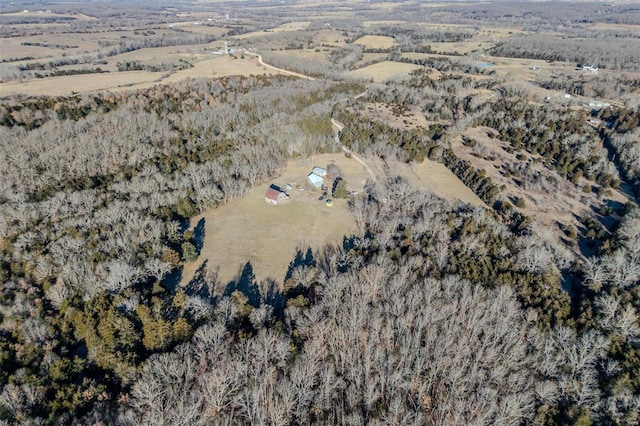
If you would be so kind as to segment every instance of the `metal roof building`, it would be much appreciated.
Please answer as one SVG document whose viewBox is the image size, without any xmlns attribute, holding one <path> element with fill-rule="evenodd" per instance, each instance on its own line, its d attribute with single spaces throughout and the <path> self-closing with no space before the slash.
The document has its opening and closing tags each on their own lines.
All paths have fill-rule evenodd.
<svg viewBox="0 0 640 426">
<path fill-rule="evenodd" d="M 310 181 L 315 187 L 320 188 L 323 184 L 323 178 L 313 172 L 308 175 L 309 182 Z"/>
<path fill-rule="evenodd" d="M 312 171 L 312 173 L 313 173 L 321 177 L 322 177 L 326 176 L 327 172 L 327 170 L 318 166 L 315 166 Z"/>
</svg>

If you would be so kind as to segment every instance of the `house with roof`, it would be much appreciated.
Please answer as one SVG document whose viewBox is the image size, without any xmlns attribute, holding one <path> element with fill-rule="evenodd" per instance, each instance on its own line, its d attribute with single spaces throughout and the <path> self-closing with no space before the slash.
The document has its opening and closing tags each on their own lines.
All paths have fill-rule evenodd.
<svg viewBox="0 0 640 426">
<path fill-rule="evenodd" d="M 278 205 L 288 200 L 289 196 L 286 192 L 282 191 L 282 189 L 276 185 L 271 184 L 266 191 L 265 196 L 265 201 L 270 204 Z"/>
</svg>

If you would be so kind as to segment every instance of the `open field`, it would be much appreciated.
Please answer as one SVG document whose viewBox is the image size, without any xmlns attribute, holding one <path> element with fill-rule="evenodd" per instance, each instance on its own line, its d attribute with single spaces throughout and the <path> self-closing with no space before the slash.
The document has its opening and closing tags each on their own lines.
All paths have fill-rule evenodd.
<svg viewBox="0 0 640 426">
<path fill-rule="evenodd" d="M 442 42 L 428 43 L 431 47 L 433 51 L 440 53 L 447 54 L 467 54 L 476 51 L 482 51 L 493 47 L 494 43 L 488 42 L 468 41 L 466 42 Z"/>
<path fill-rule="evenodd" d="M 287 23 L 271 29 L 269 31 L 275 32 L 282 31 L 298 31 L 303 30 L 308 28 L 311 23 L 310 21 L 295 21 L 293 22 Z"/>
<path fill-rule="evenodd" d="M 191 220 L 194 227 L 201 219 L 205 219 L 205 238 L 203 248 L 198 260 L 186 265 L 183 271 L 183 283 L 187 283 L 204 260 L 208 259 L 209 268 L 219 267 L 219 278 L 226 285 L 247 261 L 251 262 L 255 274 L 258 279 L 269 277 L 282 279 L 298 248 L 310 247 L 317 249 L 329 242 L 337 242 L 354 230 L 354 222 L 348 211 L 347 200 L 334 200 L 334 207 L 327 207 L 323 201 L 318 201 L 321 191 L 308 185 L 306 176 L 314 165 L 325 167 L 333 161 L 341 170 L 350 190 L 360 191 L 369 175 L 355 159 L 348 159 L 342 154 L 321 154 L 303 162 L 289 161 L 279 177 L 273 181 L 253 188 L 242 198 L 216 209 L 209 210 Z M 278 206 L 268 205 L 263 195 L 271 182 L 283 187 L 288 183 L 297 184 L 289 193 L 291 198 L 288 203 Z"/>
<path fill-rule="evenodd" d="M 294 56 L 297 58 L 304 60 L 308 60 L 321 63 L 325 61 L 327 56 L 326 52 L 321 51 L 316 53 L 315 49 L 297 49 L 295 50 L 288 50 L 286 53 L 287 56 Z"/>
<path fill-rule="evenodd" d="M 355 62 L 351 67 L 355 69 L 361 68 L 365 66 L 369 63 L 377 61 L 382 61 L 389 54 L 385 53 L 363 53 L 360 61 Z"/>
<path fill-rule="evenodd" d="M 201 253 L 197 261 L 184 265 L 182 283 L 186 284 L 206 258 L 209 268 L 218 268 L 219 278 L 225 284 L 233 278 L 247 261 L 251 264 L 258 280 L 270 277 L 282 279 L 297 249 L 309 247 L 316 249 L 329 242 L 339 242 L 343 236 L 353 232 L 355 225 L 349 213 L 346 200 L 334 200 L 334 207 L 328 208 L 318 198 L 320 191 L 308 185 L 306 175 L 314 165 L 325 166 L 333 161 L 341 170 L 350 190 L 361 191 L 368 175 L 364 168 L 353 159 L 347 159 L 343 154 L 321 154 L 303 163 L 290 160 L 274 183 L 282 187 L 289 183 L 294 184 L 294 189 L 288 192 L 291 196 L 289 203 L 278 206 L 269 205 L 264 200 L 264 193 L 271 182 L 253 188 L 243 198 L 216 209 L 209 210 L 191 219 L 192 228 L 203 218 L 205 226 L 205 239 Z M 442 198 L 486 207 L 484 203 L 449 170 L 443 165 L 426 159 L 423 163 L 410 165 L 396 161 L 387 163 L 393 171 L 405 177 L 416 189 L 429 191 Z M 382 173 L 383 166 L 380 160 L 372 162 L 377 174 Z M 237 235 L 244 235 L 238 240 Z"/>
<path fill-rule="evenodd" d="M 77 75 L 75 76 L 68 76 L 52 77 L 40 79 L 35 79 L 22 83 L 16 82 L 0 83 L 0 96 L 22 95 L 35 96 L 43 95 L 52 96 L 65 96 L 74 93 L 84 93 L 102 90 L 129 89 L 134 84 L 159 82 L 161 78 L 162 74 L 143 71 L 131 71 L 127 72 Z"/>
<path fill-rule="evenodd" d="M 234 37 L 240 39 L 248 39 L 261 36 L 270 35 L 274 33 L 290 32 L 295 31 L 301 31 L 307 29 L 311 22 L 309 21 L 297 21 L 284 24 L 277 27 L 272 28 L 261 31 L 256 31 L 242 34 Z"/>
<path fill-rule="evenodd" d="M 222 35 L 229 31 L 228 29 L 223 27 L 203 24 L 197 22 L 193 23 L 177 23 L 173 24 L 174 27 L 178 27 L 182 30 L 191 32 L 196 33 L 214 35 Z"/>
<path fill-rule="evenodd" d="M 431 192 L 442 198 L 453 201 L 461 201 L 476 206 L 487 207 L 483 201 L 456 176 L 442 164 L 426 159 L 421 163 L 410 165 L 405 163 L 396 161 L 390 161 L 389 166 L 394 172 L 403 176 L 417 189 Z"/>
<path fill-rule="evenodd" d="M 354 44 L 362 45 L 366 48 L 373 49 L 386 49 L 391 48 L 394 44 L 394 40 L 392 37 L 384 36 L 367 35 L 355 40 Z"/>
<path fill-rule="evenodd" d="M 244 59 L 234 59 L 225 55 L 218 55 L 195 63 L 193 68 L 178 71 L 170 75 L 160 72 L 132 71 L 53 77 L 38 79 L 33 79 L 22 83 L 16 82 L 0 83 L 0 97 L 20 94 L 34 96 L 38 95 L 61 96 L 69 95 L 73 93 L 85 93 L 103 90 L 126 90 L 150 87 L 156 84 L 165 84 L 179 81 L 188 78 L 213 77 L 221 77 L 231 75 L 246 75 L 277 74 L 278 72 L 259 64 L 257 58 L 250 56 Z"/>
<path fill-rule="evenodd" d="M 372 120 L 378 121 L 397 128 L 427 128 L 432 122 L 427 121 L 426 116 L 418 111 L 407 110 L 409 111 L 403 111 L 402 115 L 394 113 L 392 107 L 387 104 L 381 103 L 367 103 L 365 108 L 360 111 L 360 114 L 365 117 Z"/>
<path fill-rule="evenodd" d="M 180 58 L 187 59 L 197 59 L 211 53 L 211 51 L 222 48 L 223 43 L 211 43 L 210 45 L 206 44 L 186 46 L 178 46 L 162 47 L 144 48 L 133 51 L 120 54 L 109 58 L 109 63 L 114 63 L 126 61 L 138 61 L 142 63 L 146 63 L 154 61 L 157 62 Z"/>
<path fill-rule="evenodd" d="M 594 24 L 591 28 L 598 30 L 623 30 L 636 31 L 640 31 L 640 25 L 627 24 L 609 23 L 599 22 Z"/>
<path fill-rule="evenodd" d="M 97 18 L 80 13 L 72 13 L 66 14 L 56 13 L 51 11 L 35 10 L 25 9 L 26 11 L 17 12 L 11 13 L 6 13 L 0 14 L 0 20 L 4 17 L 19 18 L 23 18 L 27 19 L 32 18 L 55 18 L 68 19 L 88 21 L 93 21 L 97 20 Z"/>
<path fill-rule="evenodd" d="M 375 82 L 383 82 L 392 79 L 407 76 L 411 71 L 422 68 L 418 65 L 389 61 L 384 61 L 357 70 L 351 71 L 348 74 L 352 77 L 357 77 L 371 79 Z"/>
</svg>

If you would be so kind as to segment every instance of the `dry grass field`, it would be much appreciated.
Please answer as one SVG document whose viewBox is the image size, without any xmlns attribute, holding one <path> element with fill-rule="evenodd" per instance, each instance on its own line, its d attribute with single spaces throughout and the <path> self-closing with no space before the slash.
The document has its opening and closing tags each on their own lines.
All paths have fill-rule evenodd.
<svg viewBox="0 0 640 426">
<path fill-rule="evenodd" d="M 405 21 L 391 20 L 376 20 L 374 21 L 365 21 L 361 24 L 366 28 L 369 27 L 387 25 L 402 25 L 407 23 Z"/>
<path fill-rule="evenodd" d="M 290 56 L 294 56 L 298 58 L 312 61 L 316 62 L 321 63 L 325 62 L 327 60 L 327 56 L 326 52 L 321 51 L 316 53 L 315 49 L 294 49 L 288 50 L 284 53 L 282 55 Z"/>
<path fill-rule="evenodd" d="M 394 40 L 392 37 L 384 36 L 366 35 L 354 41 L 354 44 L 362 45 L 366 48 L 375 49 L 386 49 L 391 48 L 394 44 Z"/>
<path fill-rule="evenodd" d="M 367 103 L 365 108 L 360 111 L 361 115 L 366 118 L 384 123 L 390 126 L 402 129 L 409 128 L 409 129 L 422 128 L 426 128 L 433 123 L 428 121 L 423 113 L 409 110 L 400 115 L 395 114 L 390 105 L 382 103 Z"/>
<path fill-rule="evenodd" d="M 54 96 L 63 96 L 70 95 L 74 93 L 84 93 L 96 91 L 106 90 L 129 89 L 134 84 L 159 82 L 162 74 L 143 71 L 131 71 L 125 72 L 54 77 L 39 79 L 33 79 L 22 83 L 18 82 L 0 83 L 0 97 L 15 95 L 22 94 L 20 95 L 37 96 L 41 95 Z"/>
<path fill-rule="evenodd" d="M 390 168 L 396 173 L 400 174 L 406 178 L 416 189 L 428 191 L 442 198 L 453 201 L 461 201 L 476 206 L 480 206 L 487 207 L 483 201 L 456 176 L 442 164 L 426 159 L 422 163 L 409 165 L 408 164 L 395 161 L 389 163 Z"/>
<path fill-rule="evenodd" d="M 347 42 L 347 38 L 341 33 L 334 29 L 326 29 L 315 32 L 313 37 L 315 44 L 324 44 L 328 46 L 344 46 Z"/>
<path fill-rule="evenodd" d="M 109 64 L 115 64 L 119 62 L 136 61 L 145 64 L 150 64 L 175 61 L 179 59 L 194 60 L 210 55 L 212 51 L 220 49 L 223 45 L 220 43 L 215 44 L 206 44 L 183 46 L 178 46 L 143 48 L 113 56 L 109 58 Z"/>
<path fill-rule="evenodd" d="M 321 191 L 308 185 L 306 176 L 314 165 L 325 167 L 333 161 L 341 170 L 350 190 L 361 191 L 368 175 L 359 163 L 340 154 L 321 154 L 302 162 L 290 160 L 277 179 L 251 189 L 243 198 L 216 209 L 209 210 L 192 219 L 191 225 L 195 226 L 201 219 L 205 219 L 205 238 L 202 251 L 197 261 L 184 266 L 182 283 L 186 284 L 206 258 L 209 268 L 219 268 L 219 278 L 225 284 L 230 281 L 243 265 L 249 260 L 258 279 L 269 277 L 281 280 L 299 247 L 317 249 L 329 242 L 340 242 L 343 236 L 353 232 L 355 224 L 348 211 L 347 200 L 334 200 L 333 207 L 327 207 L 324 201 L 318 200 Z M 282 187 L 289 183 L 295 184 L 288 203 L 278 206 L 268 205 L 264 200 L 265 191 L 271 182 Z"/>
<path fill-rule="evenodd" d="M 282 31 L 282 32 L 287 31 L 298 31 L 307 29 L 311 23 L 310 21 L 296 21 L 288 23 L 287 23 L 274 28 L 269 31 L 277 32 Z"/>
<path fill-rule="evenodd" d="M 12 17 L 14 18 L 19 17 L 23 17 L 27 18 L 31 17 L 42 18 L 72 18 L 73 20 L 92 21 L 98 20 L 97 18 L 80 13 L 56 13 L 51 11 L 37 10 L 25 9 L 26 11 L 15 12 L 11 13 L 6 13 L 0 14 L 0 21 L 4 17 Z"/>
<path fill-rule="evenodd" d="M 444 54 L 463 54 L 463 55 L 471 53 L 475 51 L 483 51 L 492 47 L 493 47 L 494 43 L 486 42 L 470 41 L 465 42 L 441 42 L 429 43 L 433 51 Z"/>
<path fill-rule="evenodd" d="M 361 60 L 356 62 L 352 65 L 352 68 L 356 69 L 364 67 L 368 64 L 375 61 L 380 61 L 384 59 L 389 54 L 385 53 L 363 53 Z"/>
<path fill-rule="evenodd" d="M 366 79 L 371 79 L 375 82 L 384 82 L 393 79 L 407 76 L 411 71 L 422 68 L 420 67 L 422 66 L 411 64 L 389 61 L 384 61 L 357 70 L 351 71 L 348 74 L 353 77 L 365 78 Z"/>
<path fill-rule="evenodd" d="M 20 94 L 34 96 L 39 95 L 60 96 L 106 90 L 114 91 L 144 88 L 159 84 L 173 83 L 188 78 L 213 77 L 220 77 L 232 75 L 246 75 L 277 74 L 274 70 L 260 65 L 255 57 L 249 56 L 244 59 L 235 59 L 225 55 L 209 55 L 208 57 L 195 63 L 193 68 L 182 70 L 169 75 L 167 73 L 139 71 L 113 72 L 109 73 L 54 77 L 35 79 L 20 83 L 18 82 L 0 83 L 0 97 Z"/>
<path fill-rule="evenodd" d="M 215 26 L 202 23 L 198 22 L 199 23 L 178 23 L 174 24 L 174 27 L 178 27 L 182 30 L 191 32 L 195 33 L 213 35 L 222 35 L 228 32 L 228 29 L 220 26 Z"/>
<path fill-rule="evenodd" d="M 281 279 L 285 275 L 287 267 L 295 255 L 297 249 L 309 247 L 317 249 L 330 242 L 339 242 L 343 236 L 355 231 L 355 224 L 349 213 L 346 200 L 334 200 L 334 207 L 327 207 L 323 201 L 318 200 L 320 191 L 308 185 L 306 175 L 314 165 L 325 166 L 330 163 L 336 164 L 342 171 L 349 190 L 361 191 L 369 176 L 360 164 L 339 154 L 321 154 L 303 162 L 290 160 L 278 178 L 272 182 L 282 187 L 289 183 L 294 185 L 289 202 L 279 206 L 268 205 L 264 199 L 265 192 L 271 182 L 253 188 L 243 198 L 216 209 L 209 210 L 191 219 L 192 228 L 204 218 L 205 237 L 201 254 L 196 261 L 185 265 L 182 280 L 183 285 L 189 282 L 200 265 L 207 259 L 209 268 L 218 269 L 219 279 L 225 284 L 232 280 L 246 262 L 250 262 L 258 280 L 270 277 Z M 396 161 L 387 163 L 394 172 L 403 175 L 416 189 L 429 191 L 440 197 L 453 201 L 460 201 L 479 206 L 485 206 L 483 202 L 450 171 L 444 165 L 428 160 L 418 164 L 409 165 Z M 380 159 L 371 163 L 378 174 L 383 168 Z"/>
</svg>

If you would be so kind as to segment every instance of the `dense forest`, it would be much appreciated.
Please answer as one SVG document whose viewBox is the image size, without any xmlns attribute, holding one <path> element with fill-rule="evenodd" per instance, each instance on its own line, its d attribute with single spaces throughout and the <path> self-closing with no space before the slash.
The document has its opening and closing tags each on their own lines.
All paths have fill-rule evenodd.
<svg viewBox="0 0 640 426">
<path fill-rule="evenodd" d="M 43 58 L 6 58 L 1 78 L 46 77 L 79 71 L 60 68 L 72 64 L 96 73 L 105 58 L 150 47 L 197 45 L 258 30 L 254 39 L 236 39 L 238 46 L 266 45 L 260 52 L 267 63 L 314 76 L 311 80 L 272 74 L 187 79 L 167 85 L 62 96 L 0 97 L 0 425 L 117 424 L 208 425 L 212 424 L 633 425 L 640 423 L 640 125 L 637 34 L 625 29 L 585 30 L 591 22 L 639 24 L 640 16 L 632 5 L 570 4 L 558 9 L 524 2 L 487 3 L 481 12 L 467 4 L 403 2 L 388 10 L 373 2 L 325 5 L 332 18 L 315 17 L 316 5 L 298 2 L 295 18 L 278 2 L 258 2 L 263 10 L 240 0 L 232 5 L 183 5 L 184 16 L 162 3 L 135 6 L 119 2 L 106 9 L 88 1 L 84 12 L 105 21 L 104 31 L 137 29 L 128 36 L 100 43 L 98 52 Z M 376 175 L 357 194 L 340 187 L 355 225 L 347 236 L 318 248 L 300 247 L 281 277 L 258 279 L 248 261 L 231 281 L 221 280 L 215 267 L 204 261 L 190 281 L 180 283 L 186 265 L 202 257 L 203 240 L 189 224 L 197 214 L 235 202 L 252 188 L 276 179 L 287 161 L 342 150 L 376 164 Z M 485 54 L 585 63 L 608 68 L 612 73 L 540 73 L 525 85 L 478 65 L 480 50 L 458 62 L 462 54 L 432 54 L 430 43 L 465 43 L 477 33 L 473 26 L 457 29 L 421 25 L 428 15 L 430 23 L 477 25 L 518 25 L 531 34 L 500 39 Z M 389 163 L 410 167 L 431 160 L 478 196 L 481 207 L 441 198 L 416 186 Z M 0 32 L 5 37 L 31 36 L 45 31 L 87 33 L 98 30 L 89 22 L 63 16 L 12 15 Z M 349 77 L 368 54 L 367 64 L 390 60 L 420 66 L 403 77 L 374 82 Z M 513 193 L 569 197 L 579 207 L 546 227 L 533 213 L 539 199 Z M 232 13 L 221 21 L 225 31 L 190 33 L 166 24 L 193 20 L 187 12 Z M 135 59 L 118 62 L 119 71 L 168 71 L 195 66 L 185 58 L 154 65 Z M 365 35 L 392 37 L 393 48 L 367 48 L 352 42 Z M 306 30 L 263 31 L 296 19 L 313 19 Z M 624 102 L 565 102 L 563 94 L 608 99 L 627 96 Z M 305 49 L 318 54 L 307 60 L 288 52 Z M 558 99 L 545 99 L 533 90 L 559 91 Z M 333 31 L 324 43 L 317 43 L 314 31 Z M 562 32 L 564 38 L 543 34 L 541 30 Z M 336 136 L 332 121 L 344 126 Z M 56 3 L 53 12 L 69 10 Z"/>
<path fill-rule="evenodd" d="M 2 302 L 0 415 L 8 421 L 61 423 L 103 421 L 130 424 L 207 424 L 214 422 L 295 424 L 316 423 L 518 423 L 533 419 L 542 424 L 597 422 L 631 424 L 637 421 L 640 359 L 638 340 L 640 214 L 632 203 L 614 215 L 620 218 L 611 233 L 596 234 L 602 250 L 584 260 L 538 237 L 532 221 L 514 210 L 474 208 L 447 202 L 412 188 L 404 179 L 391 173 L 350 202 L 359 232 L 317 252 L 301 253 L 284 282 L 256 281 L 249 267 L 229 289 L 205 265 L 186 288 L 169 287 L 167 278 L 198 253 L 198 244 L 184 222 L 196 213 L 242 196 L 247 189 L 273 175 L 287 157 L 335 149 L 329 118 L 333 112 L 346 120 L 342 141 L 361 152 L 416 162 L 427 156 L 443 162 L 473 188 L 480 171 L 467 175 L 447 142 L 451 130 L 444 127 L 409 132 L 349 118 L 348 106 L 338 110 L 335 101 L 363 92 L 361 86 L 271 77 L 200 80 L 115 95 L 14 99 L 2 104 Z M 626 180 L 635 178 L 636 120 L 621 111 L 609 119 L 616 124 L 602 134 L 619 153 Z M 431 96 L 413 96 L 424 109 L 461 113 L 455 95 L 441 97 L 449 83 L 413 79 Z M 517 135 L 496 125 L 496 131 L 509 133 L 514 149 L 534 152 L 537 127 Z M 600 184 L 615 183 L 590 162 L 566 169 L 568 180 L 580 169 Z M 529 113 L 503 97 L 491 104 L 494 111 L 517 115 Z M 562 118 L 542 109 L 541 118 L 555 121 L 554 135 L 572 123 L 572 113 Z M 487 202 L 499 199 L 499 192 L 484 193 L 490 182 L 475 189 Z M 397 87 L 387 95 L 386 102 L 399 102 L 403 93 Z M 481 105 L 467 103 L 481 121 Z M 384 96 L 370 88 L 369 100 Z M 564 162 L 550 162 L 549 167 L 563 169 Z"/>
<path fill-rule="evenodd" d="M 20 422 L 33 416 L 54 419 L 61 415 L 80 414 L 97 400 L 114 398 L 133 378 L 132 374 L 149 355 L 189 339 L 195 329 L 207 318 L 207 304 L 182 292 L 174 293 L 159 284 L 169 273 L 198 254 L 193 234 L 185 233 L 185 221 L 198 212 L 242 196 L 247 189 L 272 176 L 287 157 L 332 149 L 334 142 L 328 114 L 335 96 L 349 96 L 349 86 L 332 83 L 307 83 L 279 78 L 239 78 L 198 80 L 126 94 L 16 100 L 5 103 L 2 108 L 2 185 L 0 231 L 2 239 L 2 353 L 3 413 Z M 26 391 L 33 399 L 23 399 Z"/>
</svg>

